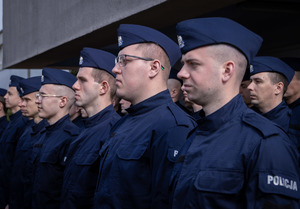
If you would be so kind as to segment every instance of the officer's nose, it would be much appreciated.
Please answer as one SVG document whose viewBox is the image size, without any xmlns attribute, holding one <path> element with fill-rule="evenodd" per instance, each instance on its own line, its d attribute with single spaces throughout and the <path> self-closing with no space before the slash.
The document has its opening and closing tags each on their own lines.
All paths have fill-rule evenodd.
<svg viewBox="0 0 300 209">
<path fill-rule="evenodd" d="M 119 74 L 121 71 L 119 64 L 117 64 L 119 63 L 115 64 L 114 69 L 113 67 L 112 71 L 114 74 Z"/>
<path fill-rule="evenodd" d="M 183 66 L 179 72 L 178 71 L 177 77 L 182 80 L 186 79 L 190 76 L 189 75 L 184 66 Z"/>
<path fill-rule="evenodd" d="M 78 90 L 79 88 L 78 79 L 73 85 L 72 87 L 74 90 Z"/>
</svg>

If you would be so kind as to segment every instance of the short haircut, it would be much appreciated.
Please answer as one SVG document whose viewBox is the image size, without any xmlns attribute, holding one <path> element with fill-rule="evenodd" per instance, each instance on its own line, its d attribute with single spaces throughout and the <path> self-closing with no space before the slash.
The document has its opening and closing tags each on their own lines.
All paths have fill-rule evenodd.
<svg viewBox="0 0 300 209">
<path fill-rule="evenodd" d="M 276 84 L 280 82 L 282 82 L 284 85 L 283 89 L 283 93 L 284 95 L 287 90 L 288 84 L 289 86 L 287 78 L 282 74 L 275 72 L 269 72 L 268 74 L 270 79 L 272 83 L 272 84 Z"/>
<path fill-rule="evenodd" d="M 91 74 L 94 79 L 95 82 L 100 83 L 104 81 L 107 81 L 110 87 L 110 97 L 112 101 L 116 94 L 116 89 L 115 78 L 110 74 L 104 70 L 101 70 L 93 68 L 93 70 Z"/>
<path fill-rule="evenodd" d="M 165 80 L 167 80 L 171 69 L 170 60 L 167 54 L 164 50 L 164 49 L 159 46 L 158 44 L 154 43 L 139 43 L 137 47 L 138 50 L 142 50 L 142 53 L 145 58 L 148 58 L 155 59 L 159 60 L 167 73 L 164 73 L 165 77 L 164 75 Z"/>
<path fill-rule="evenodd" d="M 75 94 L 74 90 L 66 86 L 62 85 L 55 85 L 55 88 L 54 86 L 53 90 L 56 95 L 65 96 L 67 97 L 69 101 L 68 100 L 67 106 L 69 110 L 75 101 Z"/>
<path fill-rule="evenodd" d="M 236 63 L 238 68 L 237 73 L 237 79 L 241 82 L 243 78 L 246 71 L 247 65 L 247 60 L 244 54 L 234 47 L 230 45 L 226 44 L 217 44 L 215 45 L 211 45 L 211 47 L 210 47 L 213 51 L 213 57 L 218 63 L 216 64 L 221 64 L 227 61 L 231 60 L 235 62 Z"/>
</svg>

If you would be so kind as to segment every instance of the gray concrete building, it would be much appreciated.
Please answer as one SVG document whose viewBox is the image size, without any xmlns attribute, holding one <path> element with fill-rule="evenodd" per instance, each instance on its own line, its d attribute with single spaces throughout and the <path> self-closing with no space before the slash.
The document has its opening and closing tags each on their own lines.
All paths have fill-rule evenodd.
<svg viewBox="0 0 300 209">
<path fill-rule="evenodd" d="M 92 47 L 107 50 L 117 54 L 117 39 L 116 30 L 121 23 L 139 24 L 152 27 L 161 31 L 176 41 L 175 28 L 176 23 L 189 18 L 219 16 L 230 18 L 244 25 L 264 38 L 264 42 L 259 54 L 281 57 L 292 56 L 300 57 L 300 33 L 298 28 L 300 24 L 300 0 L 178 0 L 25 0 L 3 0 L 3 68 L 42 68 L 46 66 L 52 66 L 66 68 L 77 62 L 80 50 L 84 47 Z"/>
</svg>

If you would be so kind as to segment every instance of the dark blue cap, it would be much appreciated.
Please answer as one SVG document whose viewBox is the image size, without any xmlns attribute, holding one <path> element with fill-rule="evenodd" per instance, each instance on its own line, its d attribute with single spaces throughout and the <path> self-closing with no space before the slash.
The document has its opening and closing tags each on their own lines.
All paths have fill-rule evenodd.
<svg viewBox="0 0 300 209">
<path fill-rule="evenodd" d="M 295 73 L 295 71 L 287 64 L 278 58 L 269 56 L 259 56 L 261 57 L 256 57 L 254 58 L 252 64 L 251 62 L 252 67 L 250 69 L 250 75 L 253 75 L 262 72 L 274 72 L 279 73 L 283 75 L 287 78 L 289 84 L 292 79 Z"/>
<path fill-rule="evenodd" d="M 181 56 L 180 50 L 177 44 L 172 40 L 168 37 L 162 33 L 154 29 L 145 26 L 129 24 L 121 24 L 119 28 L 118 29 L 118 45 L 120 49 L 122 49 L 130 45 L 142 43 L 155 43 L 159 45 L 165 51 L 169 58 L 171 66 L 173 66 L 178 60 Z"/>
<path fill-rule="evenodd" d="M 0 96 L 4 97 L 7 92 L 7 90 L 2 88 L 0 88 Z"/>
<path fill-rule="evenodd" d="M 115 61 L 115 56 L 112 54 L 108 52 L 102 50 L 91 48 L 86 47 L 81 50 L 80 55 L 79 66 L 82 67 L 90 67 L 106 71 L 107 72 L 113 76 L 115 77 L 115 75 L 112 71 L 113 67 L 114 69 Z"/>
<path fill-rule="evenodd" d="M 299 71 L 300 71 L 300 58 L 296 57 L 285 57 L 280 59 L 282 60 L 286 63 L 292 68 L 294 69 L 292 70 Z"/>
<path fill-rule="evenodd" d="M 227 18 L 217 17 L 210 18 L 201 18 L 186 20 L 181 22 L 177 24 L 176 28 L 178 37 L 178 43 L 182 53 L 184 54 L 194 49 L 205 46 L 219 44 L 227 44 L 232 46 L 236 48 L 244 54 L 248 61 L 250 63 L 259 50 L 261 46 L 263 39 L 259 36 L 236 22 Z"/>
<path fill-rule="evenodd" d="M 42 76 L 41 79 L 42 85 L 47 84 L 65 85 L 66 86 L 72 89 L 73 84 L 77 81 L 76 77 L 70 73 L 62 70 L 51 68 L 43 68 L 42 72 Z"/>
<path fill-rule="evenodd" d="M 179 71 L 174 68 L 171 68 L 170 75 L 169 74 L 169 79 L 174 79 L 178 80 L 181 84 L 182 86 L 183 82 L 183 81 L 177 77 L 177 75 Z"/>
<path fill-rule="evenodd" d="M 25 78 L 19 76 L 13 75 L 11 75 L 10 80 L 10 82 L 9 87 L 13 87 L 13 86 L 18 88 L 19 86 L 19 82 Z"/>
<path fill-rule="evenodd" d="M 39 91 L 39 90 L 41 86 L 41 76 L 37 76 L 26 79 L 23 79 L 19 84 L 20 88 L 20 92 L 19 93 L 21 97 L 33 92 Z"/>
</svg>

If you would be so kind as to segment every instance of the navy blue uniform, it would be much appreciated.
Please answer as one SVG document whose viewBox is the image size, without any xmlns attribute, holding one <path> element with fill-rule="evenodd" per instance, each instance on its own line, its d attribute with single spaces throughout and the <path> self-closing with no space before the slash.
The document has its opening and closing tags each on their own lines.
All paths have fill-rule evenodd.
<svg viewBox="0 0 300 209">
<path fill-rule="evenodd" d="M 0 118 L 0 137 L 1 139 L 2 134 L 3 133 L 5 129 L 8 124 L 8 121 L 6 116 L 4 116 Z"/>
<path fill-rule="evenodd" d="M 291 110 L 288 106 L 285 101 L 282 101 L 282 102 L 270 111 L 266 113 L 262 114 L 265 117 L 272 121 L 278 125 L 287 133 L 289 129 L 289 126 L 291 114 Z"/>
<path fill-rule="evenodd" d="M 178 151 L 186 140 L 187 135 L 195 125 L 194 120 L 178 107 L 171 99 L 168 90 L 166 90 L 135 105 L 127 109 L 128 114 L 122 117 L 111 130 L 110 137 L 108 141 L 102 146 L 100 153 L 100 171 L 99 178 L 95 195 L 95 203 L 94 208 L 137 208 L 141 209 L 146 208 L 168 208 L 168 183 Z"/>
<path fill-rule="evenodd" d="M 32 169 L 30 166 L 31 164 L 29 163 L 33 148 L 33 144 L 39 139 L 41 130 L 48 124 L 45 119 L 34 125 L 26 129 L 23 134 L 20 138 L 17 146 L 14 161 L 14 165 L 12 170 L 10 187 L 9 208 L 12 209 L 31 209 L 31 195 L 32 191 L 31 187 L 32 183 Z"/>
<path fill-rule="evenodd" d="M 26 126 L 29 121 L 26 117 L 22 116 L 22 115 L 21 111 L 19 111 L 14 114 L 10 116 L 10 122 L 7 126 L 1 137 L 0 142 L 0 177 L 1 175 L 0 182 L 0 208 L 4 208 L 8 203 L 9 192 L 9 182 L 15 151 L 18 141 L 20 137 L 23 133 L 26 128 Z"/>
<path fill-rule="evenodd" d="M 173 194 L 173 200 L 172 209 L 178 209 L 197 208 L 214 209 L 218 208 L 239 209 L 243 208 L 248 209 L 279 208 L 278 205 L 284 205 L 288 208 L 299 208 L 300 191 L 299 188 L 299 169 L 297 166 L 299 156 L 296 149 L 289 140 L 284 132 L 273 124 L 268 120 L 253 111 L 246 106 L 241 96 L 239 94 L 223 107 L 212 114 L 197 121 L 198 126 L 191 134 L 180 152 L 177 163 L 175 164 L 173 174 L 171 180 L 171 187 Z"/>
<path fill-rule="evenodd" d="M 292 110 L 289 127 L 289 131 L 288 133 L 290 138 L 296 145 L 300 153 L 300 98 L 293 102 L 294 103 L 289 104 L 289 106 Z"/>
<path fill-rule="evenodd" d="M 80 116 L 79 116 L 75 118 L 72 122 L 81 129 L 84 129 L 85 127 L 84 120 L 85 119 Z"/>
<path fill-rule="evenodd" d="M 32 209 L 58 209 L 60 201 L 61 191 L 63 180 L 63 174 L 65 166 L 64 159 L 67 150 L 70 143 L 78 136 L 79 132 L 79 128 L 70 121 L 69 115 L 67 115 L 62 118 L 52 125 L 46 126 L 45 130 L 41 133 L 42 135 L 37 143 L 34 144 L 33 151 L 31 158 L 31 162 L 34 166 L 33 171 L 33 178 Z"/>
<path fill-rule="evenodd" d="M 62 200 L 61 209 L 73 209 L 80 208 L 85 209 L 92 208 L 93 204 L 93 199 L 99 171 L 99 153 L 100 149 L 109 135 L 111 127 L 121 118 L 115 111 L 113 105 L 110 105 L 92 117 L 85 119 L 86 129 L 80 134 L 78 138 L 71 143 L 66 159 L 67 163 L 64 175 L 64 181 L 61 202 Z"/>
</svg>

